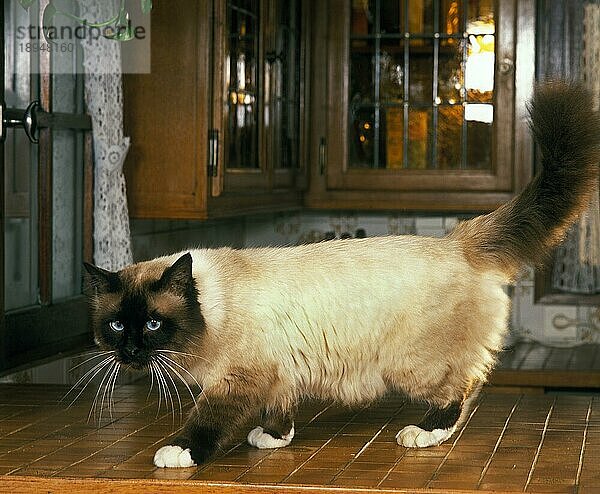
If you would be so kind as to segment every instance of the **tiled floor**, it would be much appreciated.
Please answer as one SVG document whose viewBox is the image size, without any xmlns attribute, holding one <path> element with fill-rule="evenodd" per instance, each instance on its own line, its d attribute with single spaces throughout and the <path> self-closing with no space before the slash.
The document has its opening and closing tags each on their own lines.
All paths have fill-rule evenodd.
<svg viewBox="0 0 600 494">
<path fill-rule="evenodd" d="M 0 490 L 13 479 L 24 476 L 48 478 L 159 479 L 178 482 L 192 480 L 186 487 L 200 489 L 209 482 L 214 493 L 221 485 L 240 493 L 244 485 L 300 485 L 330 487 L 388 489 L 411 492 L 415 489 L 437 489 L 441 492 L 478 490 L 587 493 L 600 492 L 600 396 L 483 394 L 469 416 L 465 426 L 443 445 L 421 450 L 406 449 L 397 445 L 394 436 L 402 426 L 419 420 L 426 409 L 393 397 L 366 408 L 351 410 L 310 403 L 303 407 L 297 421 L 297 433 L 291 446 L 278 450 L 259 450 L 249 447 L 241 437 L 225 452 L 201 467 L 185 469 L 158 469 L 152 466 L 152 455 L 179 426 L 179 408 L 175 399 L 176 416 L 162 409 L 158 415 L 155 396 L 147 400 L 148 386 L 142 384 L 123 386 L 115 390 L 115 402 L 111 412 L 105 405 L 100 427 L 87 421 L 93 394 L 85 393 L 68 411 L 60 401 L 66 387 L 0 385 Z M 111 492 L 120 492 L 117 488 L 128 483 L 115 483 Z"/>
</svg>

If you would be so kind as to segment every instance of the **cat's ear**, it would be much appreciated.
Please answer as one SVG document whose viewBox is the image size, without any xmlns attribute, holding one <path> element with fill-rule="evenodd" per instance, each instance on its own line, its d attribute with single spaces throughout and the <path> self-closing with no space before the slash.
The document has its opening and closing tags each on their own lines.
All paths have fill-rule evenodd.
<svg viewBox="0 0 600 494">
<path fill-rule="evenodd" d="M 161 286 L 173 292 L 184 294 L 188 293 L 189 289 L 194 286 L 192 272 L 192 255 L 188 252 L 182 256 L 171 266 L 164 271 L 160 281 Z"/>
<path fill-rule="evenodd" d="M 111 291 L 115 287 L 117 280 L 117 274 L 113 272 L 105 270 L 90 263 L 84 262 L 84 266 L 87 272 L 87 276 L 85 277 L 86 283 L 86 288 L 89 290 L 90 294 L 105 293 Z"/>
</svg>

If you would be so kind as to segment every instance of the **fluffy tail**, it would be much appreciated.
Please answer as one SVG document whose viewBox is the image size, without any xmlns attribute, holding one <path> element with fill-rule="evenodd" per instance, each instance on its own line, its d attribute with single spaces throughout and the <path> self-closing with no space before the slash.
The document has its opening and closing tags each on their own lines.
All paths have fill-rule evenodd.
<svg viewBox="0 0 600 494">
<path fill-rule="evenodd" d="M 600 116 L 592 110 L 592 97 L 582 86 L 553 81 L 538 87 L 529 106 L 531 130 L 542 153 L 541 168 L 535 177 L 520 194 L 493 212 L 459 224 L 449 237 L 460 241 L 470 262 L 482 269 L 499 269 L 512 280 L 525 264 L 538 265 L 545 261 L 555 246 L 560 243 L 570 226 L 585 209 L 593 193 L 597 191 L 600 156 Z"/>
</svg>

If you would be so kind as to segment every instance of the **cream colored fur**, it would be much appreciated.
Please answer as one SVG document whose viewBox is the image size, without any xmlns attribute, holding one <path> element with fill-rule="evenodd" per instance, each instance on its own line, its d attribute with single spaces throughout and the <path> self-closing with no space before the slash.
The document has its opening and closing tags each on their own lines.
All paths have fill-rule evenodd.
<svg viewBox="0 0 600 494">
<path fill-rule="evenodd" d="M 404 236 L 335 241 L 287 248 L 192 250 L 193 274 L 197 284 L 202 313 L 206 321 L 206 332 L 193 352 L 207 360 L 193 360 L 190 370 L 208 395 L 228 392 L 232 374 L 244 374 L 249 382 L 267 379 L 273 384 L 266 399 L 267 406 L 285 410 L 303 396 L 336 399 L 348 404 L 373 400 L 389 389 L 396 389 L 439 406 L 462 400 L 465 390 L 475 381 L 483 381 L 502 343 L 510 305 L 502 287 L 504 280 L 500 273 L 475 271 L 462 255 L 460 246 L 455 240 Z M 152 261 L 168 267 L 181 253 Z"/>
<path fill-rule="evenodd" d="M 397 390 L 433 406 L 418 425 L 408 425 L 398 435 L 399 443 L 409 447 L 430 446 L 448 438 L 463 419 L 474 389 L 485 381 L 505 336 L 510 303 L 502 285 L 511 282 L 526 263 L 542 263 L 586 204 L 597 185 L 600 154 L 600 117 L 591 111 L 590 95 L 580 87 L 557 82 L 538 89 L 530 108 L 532 130 L 542 151 L 541 170 L 519 195 L 493 212 L 461 223 L 449 236 L 440 239 L 408 236 L 344 240 L 286 248 L 194 250 L 133 265 L 115 274 L 86 264 L 93 322 L 100 347 L 116 352 L 116 358 L 139 368 L 153 364 L 151 370 L 169 373 L 171 362 L 187 380 L 202 385 L 202 410 L 192 414 L 173 447 L 160 448 L 154 461 L 157 466 L 186 466 L 203 460 L 232 438 L 232 432 L 254 413 L 265 421 L 249 435 L 249 442 L 258 447 L 270 447 L 289 442 L 294 408 L 302 397 L 309 396 L 351 404 L 370 402 L 389 390 Z M 146 335 L 141 315 L 153 319 L 157 313 L 171 327 L 166 348 L 155 347 L 166 342 Z M 121 338 L 106 330 L 106 320 L 122 316 L 130 326 Z M 199 311 L 190 277 L 190 268 L 198 295 Z M 134 311 L 123 316 L 122 306 Z"/>
</svg>

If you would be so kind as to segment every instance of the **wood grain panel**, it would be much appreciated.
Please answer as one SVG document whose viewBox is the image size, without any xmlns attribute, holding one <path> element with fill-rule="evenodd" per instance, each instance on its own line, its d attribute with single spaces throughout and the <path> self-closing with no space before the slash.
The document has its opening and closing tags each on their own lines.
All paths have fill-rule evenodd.
<svg viewBox="0 0 600 494">
<path fill-rule="evenodd" d="M 125 131 L 131 138 L 131 145 L 125 165 L 128 190 L 130 216 L 135 217 L 173 218 L 182 216 L 200 218 L 206 217 L 207 178 L 206 173 L 209 91 L 210 1 L 178 0 L 171 2 L 159 2 L 152 9 L 151 73 L 124 76 L 124 113 Z"/>
</svg>

